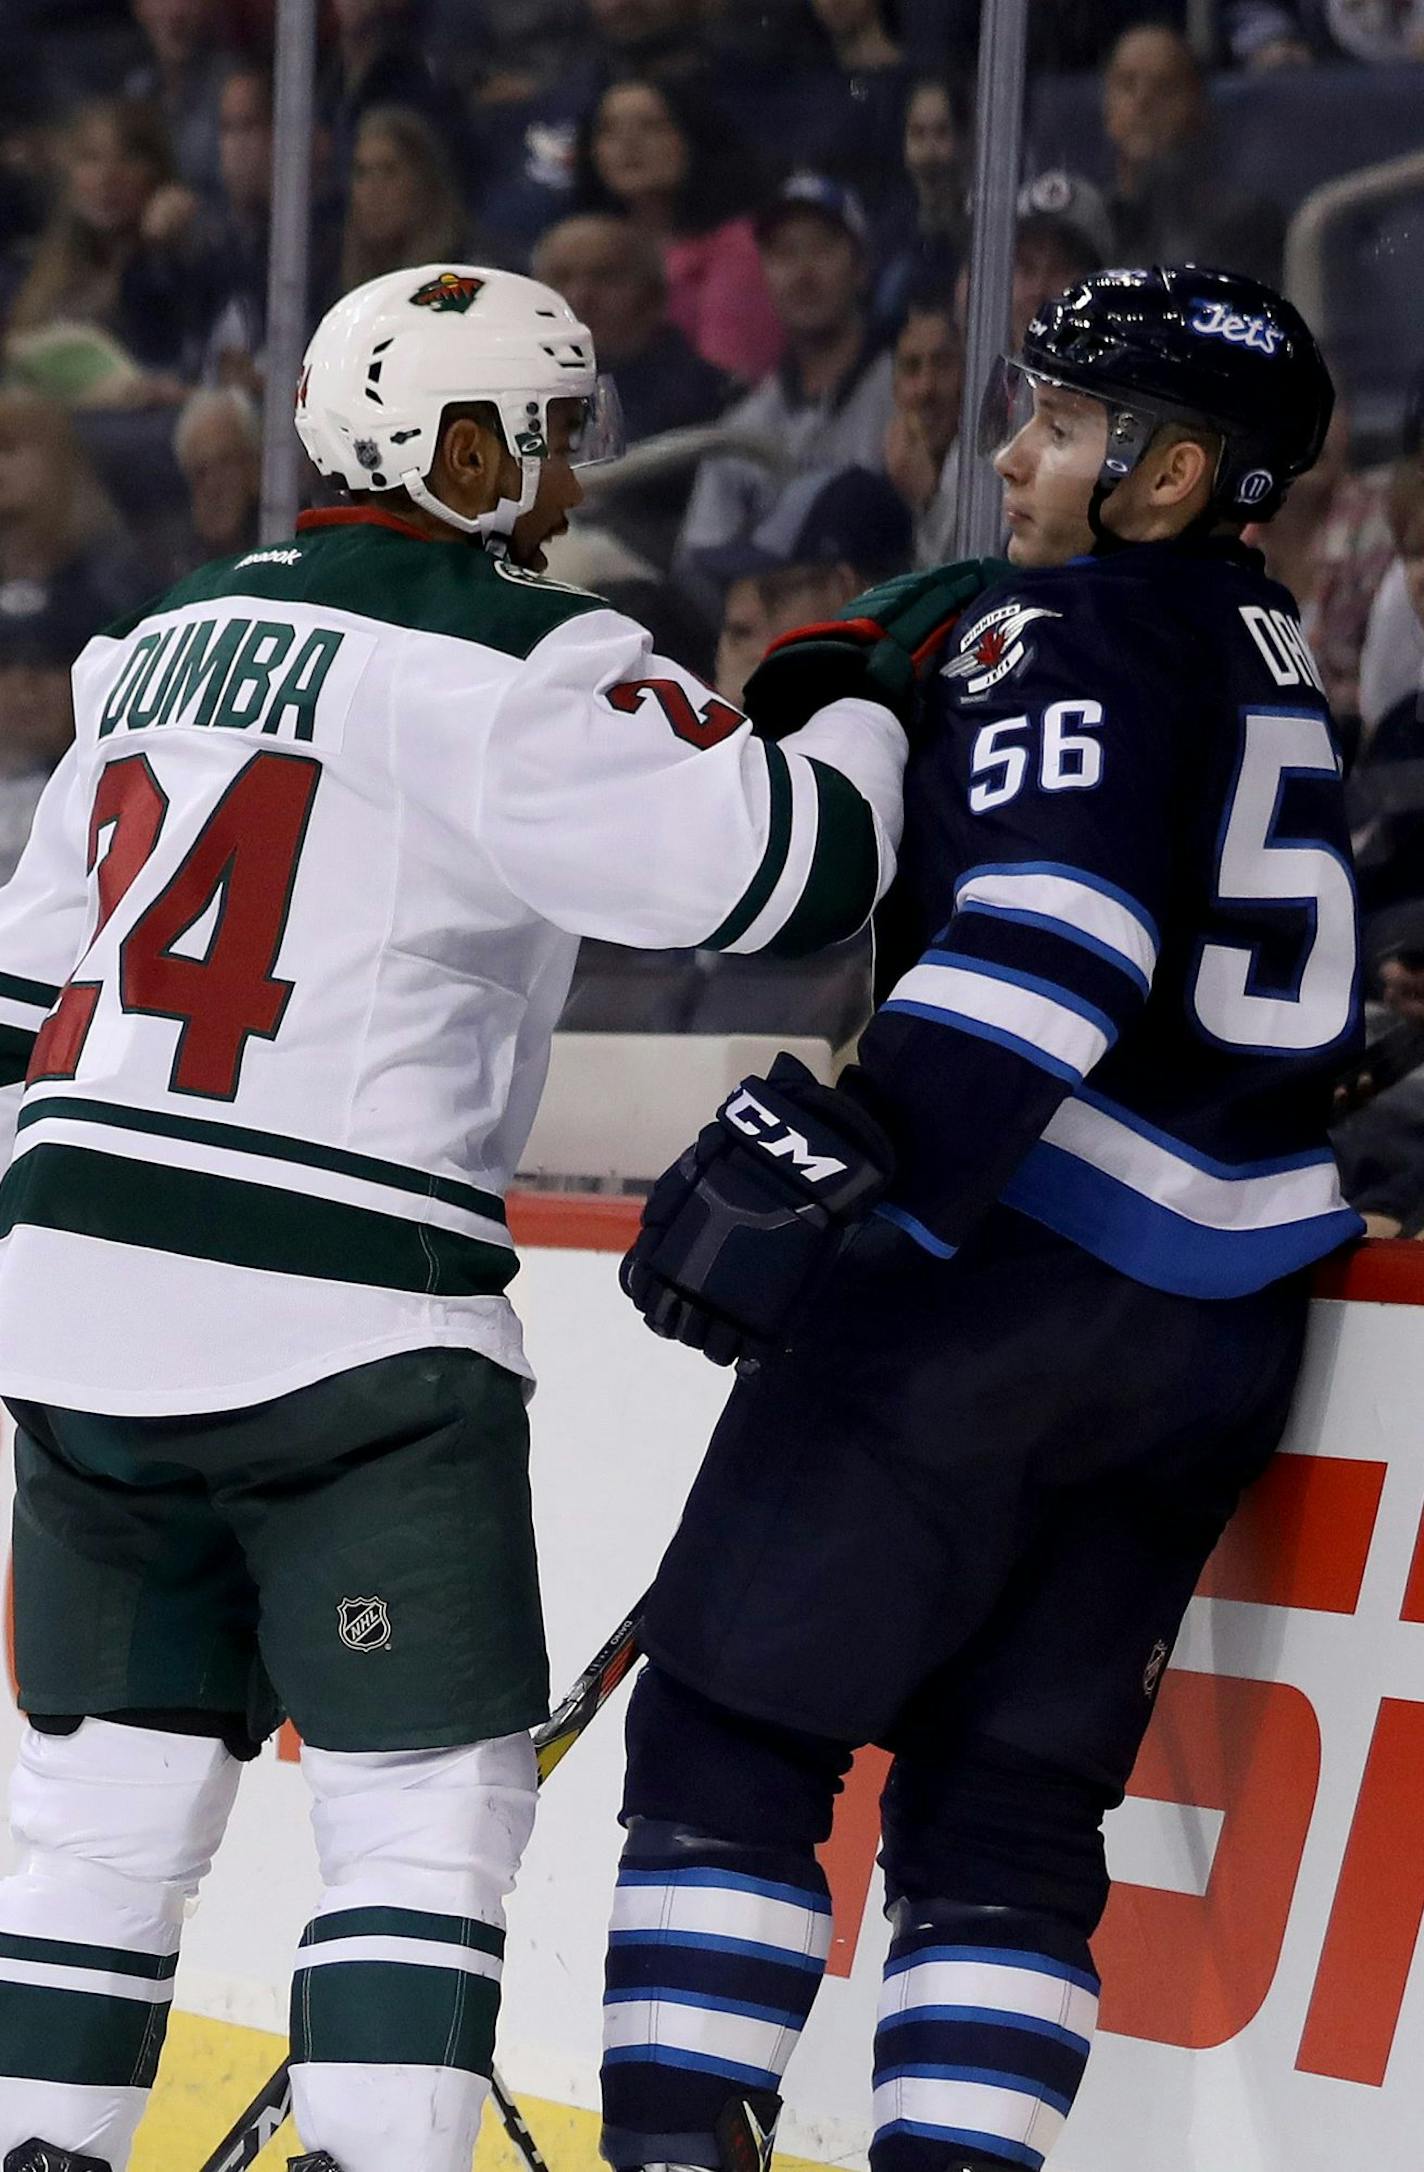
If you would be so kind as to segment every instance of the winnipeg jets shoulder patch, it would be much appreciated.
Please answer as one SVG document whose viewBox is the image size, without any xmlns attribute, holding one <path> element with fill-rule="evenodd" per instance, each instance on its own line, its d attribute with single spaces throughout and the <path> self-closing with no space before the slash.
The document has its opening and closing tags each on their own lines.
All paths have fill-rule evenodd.
<svg viewBox="0 0 1424 2172">
<path fill-rule="evenodd" d="M 960 639 L 959 654 L 942 667 L 942 677 L 958 683 L 957 688 L 966 698 L 985 694 L 1018 669 L 1032 653 L 1033 644 L 1025 638 L 1027 627 L 1036 620 L 1061 618 L 1062 613 L 1047 608 L 1013 601 L 998 605 L 972 623 Z"/>
</svg>

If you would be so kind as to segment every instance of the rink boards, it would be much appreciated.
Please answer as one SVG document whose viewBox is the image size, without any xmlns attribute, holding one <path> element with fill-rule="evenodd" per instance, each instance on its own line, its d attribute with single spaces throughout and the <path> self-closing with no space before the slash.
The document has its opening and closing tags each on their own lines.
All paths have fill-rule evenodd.
<svg viewBox="0 0 1424 2172">
<path fill-rule="evenodd" d="M 1053 2172 L 1308 2172 L 1336 2164 L 1413 2162 L 1424 2094 L 1414 2047 L 1424 2033 L 1424 1972 L 1412 1967 L 1424 1905 L 1424 1247 L 1375 1244 L 1322 1281 L 1302 1387 L 1287 1447 L 1228 1533 L 1191 1608 L 1127 1802 L 1111 1821 L 1109 1851 L 1118 1885 L 1097 1948 L 1105 1981 L 1104 2033 Z M 514 1289 L 541 1384 L 533 1409 L 536 1502 L 555 1684 L 571 1677 L 649 1577 L 727 1387 L 724 1375 L 647 1335 L 617 1292 L 613 1268 L 631 1219 L 622 1203 L 534 1198 L 512 1217 L 526 1261 Z M 227 1845 L 187 1933 L 173 2049 L 136 2162 L 142 2172 L 181 2172 L 198 2161 L 280 2050 L 286 1972 L 316 1881 L 291 1741 L 247 1771 Z M 527 2098 L 555 2172 L 592 2165 L 602 1941 L 618 1845 L 619 1718 L 611 1709 L 552 1780 L 513 1908 L 500 2062 L 507 2079 Z M 873 1862 L 878 1763 L 858 1765 L 827 1857 L 838 1908 L 831 1974 L 792 2072 L 782 2139 L 788 2151 L 823 2162 L 861 2162 L 867 2133 L 869 2042 L 884 1934 Z M 18 1722 L 8 1695 L 0 1700 L 0 1754 L 8 1765 Z"/>
</svg>

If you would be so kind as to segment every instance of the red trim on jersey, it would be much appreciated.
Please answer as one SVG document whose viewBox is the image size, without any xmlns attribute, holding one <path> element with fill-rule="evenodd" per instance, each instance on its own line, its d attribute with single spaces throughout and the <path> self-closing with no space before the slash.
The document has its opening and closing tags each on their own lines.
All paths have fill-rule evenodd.
<svg viewBox="0 0 1424 2172">
<path fill-rule="evenodd" d="M 355 525 L 373 525 L 385 527 L 407 536 L 423 541 L 446 540 L 429 536 L 425 530 L 398 516 L 375 507 L 362 505 L 312 509 L 298 514 L 296 525 L 298 532 L 321 528 Z"/>
</svg>

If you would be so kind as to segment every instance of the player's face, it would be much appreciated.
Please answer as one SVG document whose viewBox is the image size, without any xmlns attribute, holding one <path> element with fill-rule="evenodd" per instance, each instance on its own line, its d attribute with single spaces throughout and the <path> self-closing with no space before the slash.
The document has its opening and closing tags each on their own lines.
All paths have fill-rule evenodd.
<svg viewBox="0 0 1424 2172">
<path fill-rule="evenodd" d="M 1012 563 L 1025 566 L 1055 566 L 1092 549 L 1095 537 L 1087 514 L 1107 444 L 1107 414 L 1100 402 L 1058 388 L 1034 383 L 1032 414 L 995 455 L 994 466 L 1004 484 L 1004 518 L 1009 531 L 1008 557 Z"/>
<path fill-rule="evenodd" d="M 543 546 L 551 539 L 567 532 L 569 515 L 583 500 L 583 490 L 569 458 L 574 431 L 580 417 L 581 403 L 574 400 L 556 400 L 550 403 L 547 425 L 549 452 L 540 462 L 538 488 L 533 506 L 516 520 L 510 538 L 510 556 L 517 565 L 540 573 L 547 568 L 547 557 Z M 512 492 L 518 493 L 517 467 Z"/>
</svg>

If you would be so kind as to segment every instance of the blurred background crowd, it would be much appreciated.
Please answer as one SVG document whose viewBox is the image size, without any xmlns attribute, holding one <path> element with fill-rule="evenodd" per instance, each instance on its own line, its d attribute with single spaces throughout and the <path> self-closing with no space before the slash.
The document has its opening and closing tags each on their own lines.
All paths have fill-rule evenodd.
<svg viewBox="0 0 1424 2172">
<path fill-rule="evenodd" d="M 978 0 L 324 0 L 318 73 L 318 171 L 311 204 L 310 320 L 368 276 L 443 257 L 534 271 L 569 297 L 619 388 L 633 450 L 602 472 L 550 572 L 606 594 L 731 699 L 775 633 L 835 610 L 868 582 L 952 550 L 972 181 Z M 1283 284 L 1326 344 L 1341 396 L 1323 460 L 1256 542 L 1297 597 L 1345 739 L 1364 910 L 1373 1041 L 1368 1074 L 1343 1091 L 1339 1140 L 1350 1190 L 1381 1230 L 1424 1226 L 1424 0 L 1032 0 L 1023 180 L 1014 255 L 1013 339 L 1041 300 L 1104 263 L 1197 260 Z M 198 563 L 257 541 L 273 114 L 273 0 L 0 0 L 0 762 L 0 880 L 19 857 L 38 792 L 71 735 L 67 668 L 94 630 Z M 807 1033 L 844 1046 L 867 1010 L 868 945 L 803 965 L 586 947 L 565 1024 L 577 1030 Z"/>
</svg>

